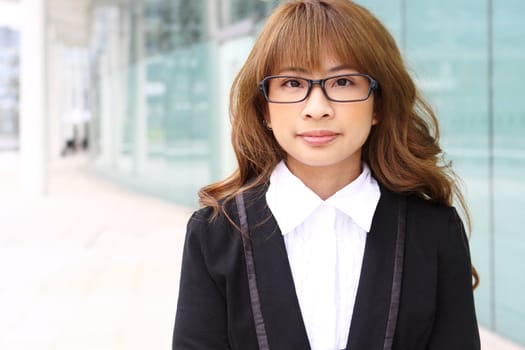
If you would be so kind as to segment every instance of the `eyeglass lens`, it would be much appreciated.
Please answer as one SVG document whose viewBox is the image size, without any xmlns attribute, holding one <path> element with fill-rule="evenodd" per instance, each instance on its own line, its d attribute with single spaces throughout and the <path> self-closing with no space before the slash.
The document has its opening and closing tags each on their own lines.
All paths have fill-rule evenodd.
<svg viewBox="0 0 525 350">
<path fill-rule="evenodd" d="M 364 100 L 369 98 L 371 81 L 367 75 L 341 75 L 326 79 L 320 83 L 322 86 L 327 97 L 332 100 L 346 102 Z M 289 76 L 277 76 L 267 78 L 265 88 L 268 99 L 273 102 L 298 102 L 306 99 L 312 87 L 309 80 L 304 78 Z"/>
</svg>

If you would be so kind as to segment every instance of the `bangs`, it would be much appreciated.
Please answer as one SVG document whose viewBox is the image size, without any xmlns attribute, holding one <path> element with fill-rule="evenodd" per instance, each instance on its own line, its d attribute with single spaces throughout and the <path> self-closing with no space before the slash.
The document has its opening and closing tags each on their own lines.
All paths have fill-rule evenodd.
<svg viewBox="0 0 525 350">
<path fill-rule="evenodd" d="M 266 60 L 265 75 L 272 75 L 285 68 L 291 67 L 306 69 L 310 71 L 321 70 L 323 54 L 327 54 L 345 65 L 349 65 L 362 73 L 367 73 L 365 69 L 366 55 L 366 42 L 363 34 L 359 32 L 359 20 L 356 15 L 352 13 L 351 9 L 342 9 L 321 1 L 307 1 L 300 3 L 293 3 L 283 7 L 279 22 L 275 23 L 272 29 L 270 44 L 266 49 L 267 55 Z"/>
</svg>

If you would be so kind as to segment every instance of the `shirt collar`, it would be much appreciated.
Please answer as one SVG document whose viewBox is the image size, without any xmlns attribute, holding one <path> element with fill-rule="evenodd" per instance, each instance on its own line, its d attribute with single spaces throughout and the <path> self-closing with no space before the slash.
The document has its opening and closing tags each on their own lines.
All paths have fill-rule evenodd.
<svg viewBox="0 0 525 350">
<path fill-rule="evenodd" d="M 277 222 L 283 235 L 292 231 L 301 224 L 320 206 L 324 203 L 337 209 L 354 220 L 354 222 L 366 232 L 370 231 L 373 216 L 380 197 L 380 190 L 376 180 L 372 177 L 369 167 L 363 162 L 362 172 L 358 178 L 337 192 L 325 201 L 307 187 L 301 180 L 291 173 L 282 160 L 274 170 L 270 178 L 270 184 L 266 196 L 267 203 Z"/>
</svg>

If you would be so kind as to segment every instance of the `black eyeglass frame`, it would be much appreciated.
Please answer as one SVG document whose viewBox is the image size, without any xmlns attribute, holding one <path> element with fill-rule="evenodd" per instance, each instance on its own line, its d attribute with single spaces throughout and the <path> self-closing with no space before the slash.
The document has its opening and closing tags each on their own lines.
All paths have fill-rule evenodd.
<svg viewBox="0 0 525 350">
<path fill-rule="evenodd" d="M 311 92 L 313 85 L 318 84 L 321 88 L 325 97 L 329 100 L 333 102 L 349 103 L 354 102 L 358 102 L 367 100 L 371 95 L 373 91 L 375 91 L 380 87 L 376 80 L 367 74 L 357 73 L 353 73 L 351 74 L 344 74 L 338 75 L 316 80 L 304 78 L 303 77 L 287 75 L 274 75 L 265 77 L 258 85 L 259 90 L 263 93 L 265 100 L 270 103 L 288 104 L 293 103 L 299 103 L 305 101 L 309 96 Z M 367 78 L 369 81 L 368 93 L 365 98 L 353 100 L 340 100 L 329 97 L 325 89 L 325 84 L 327 80 L 344 77 L 348 77 L 349 76 L 361 76 Z M 267 91 L 267 82 L 273 78 L 295 78 L 303 80 L 308 82 L 308 88 L 305 97 L 300 100 L 290 102 L 274 101 L 269 98 Z"/>
</svg>

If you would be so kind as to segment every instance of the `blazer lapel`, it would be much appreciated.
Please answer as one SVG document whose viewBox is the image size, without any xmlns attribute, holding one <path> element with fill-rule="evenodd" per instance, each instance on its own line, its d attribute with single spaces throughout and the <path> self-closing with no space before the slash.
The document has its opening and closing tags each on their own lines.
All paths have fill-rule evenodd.
<svg viewBox="0 0 525 350">
<path fill-rule="evenodd" d="M 260 301 L 270 349 L 275 350 L 308 350 L 310 347 L 301 313 L 289 264 L 283 237 L 279 228 L 273 216 L 266 203 L 265 188 L 261 191 L 254 191 L 247 195 L 256 197 L 246 198 L 245 203 L 254 203 L 250 206 L 247 204 L 248 225 L 252 242 Z"/>
<path fill-rule="evenodd" d="M 374 350 L 383 348 L 391 295 L 398 215 L 398 196 L 381 187 L 381 197 L 375 212 L 370 232 L 367 237 L 362 268 L 347 345 L 347 350 L 362 349 Z"/>
<path fill-rule="evenodd" d="M 248 223 L 253 246 L 254 258 L 260 301 L 268 338 L 270 350 L 309 350 L 310 346 L 301 314 L 282 234 L 267 204 L 264 196 L 266 187 L 246 194 Z M 398 216 L 399 196 L 381 187 L 381 197 L 374 215 L 371 230 L 367 238 L 361 275 L 346 350 L 362 349 L 375 350 L 383 347 L 390 304 Z"/>
</svg>

